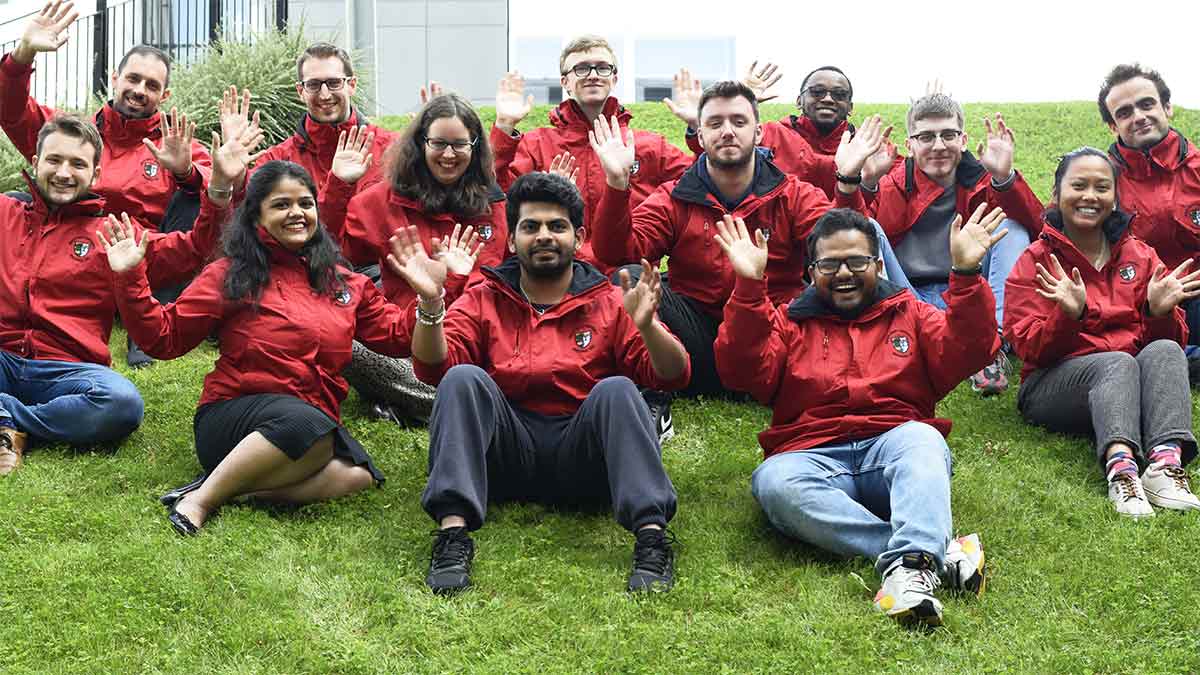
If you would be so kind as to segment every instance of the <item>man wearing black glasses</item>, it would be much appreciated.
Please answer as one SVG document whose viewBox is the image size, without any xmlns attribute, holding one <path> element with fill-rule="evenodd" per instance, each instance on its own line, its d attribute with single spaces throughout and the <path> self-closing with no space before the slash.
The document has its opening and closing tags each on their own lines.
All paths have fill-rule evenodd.
<svg viewBox="0 0 1200 675">
<path fill-rule="evenodd" d="M 1005 280 L 1019 256 L 1041 230 L 1043 206 L 1013 165 L 1014 135 L 998 113 L 993 120 L 985 119 L 985 139 L 978 145 L 978 159 L 967 150 L 967 134 L 963 131 L 964 115 L 960 105 L 944 93 L 930 93 L 914 102 L 907 113 L 907 145 L 910 155 L 901 168 L 891 171 L 876 185 L 864 177 L 863 190 L 875 193 L 867 211 L 882 227 L 893 246 L 902 274 L 889 270 L 891 281 L 910 287 L 919 299 L 942 308 L 946 307 L 945 295 L 950 284 L 952 261 L 947 238 L 954 217 L 966 217 L 983 202 L 1002 207 L 1008 216 L 1003 225 L 1009 234 L 981 260 L 980 270 L 994 293 L 997 324 L 1002 325 Z M 998 352 L 994 363 L 970 377 L 974 390 L 985 395 L 999 394 L 1007 389 L 1006 358 Z"/>
<path fill-rule="evenodd" d="M 585 202 L 585 224 L 592 226 L 599 200 L 606 183 L 605 173 L 590 146 L 588 136 L 596 119 L 617 116 L 623 133 L 630 135 L 636 150 L 631 179 L 631 189 L 636 203 L 644 199 L 661 184 L 679 178 L 695 159 L 654 132 L 628 129 L 632 116 L 611 93 L 618 80 L 617 62 L 610 44 L 602 37 L 586 35 L 575 39 L 564 48 L 560 57 L 561 84 L 566 99 L 548 114 L 551 126 L 520 133 L 516 127 L 532 110 L 533 97 L 525 95 L 523 78 L 516 72 L 507 74 L 500 82 L 496 102 L 496 123 L 490 135 L 498 183 L 506 190 L 518 176 L 534 171 L 562 170 L 567 176 L 572 173 Z M 612 270 L 595 259 L 589 240 L 577 256 L 608 273 Z"/>
</svg>

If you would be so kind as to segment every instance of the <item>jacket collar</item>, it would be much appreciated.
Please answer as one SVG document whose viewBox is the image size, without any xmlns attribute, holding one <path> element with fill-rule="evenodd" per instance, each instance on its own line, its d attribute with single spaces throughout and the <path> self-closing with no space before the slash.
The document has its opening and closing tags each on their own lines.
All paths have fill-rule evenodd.
<svg viewBox="0 0 1200 675">
<path fill-rule="evenodd" d="M 680 178 L 671 192 L 672 198 L 685 202 L 706 206 L 717 206 L 720 202 L 709 190 L 700 174 L 699 166 L 706 161 L 706 153 L 702 153 Z M 755 177 L 751 187 L 751 194 L 759 198 L 766 197 L 781 186 L 787 180 L 787 175 L 761 153 L 755 152 L 754 157 L 756 164 Z"/>
<path fill-rule="evenodd" d="M 161 109 L 147 118 L 133 118 L 123 115 L 114 108 L 110 99 L 96 114 L 94 120 L 97 127 L 106 143 L 125 145 L 133 143 L 140 145 L 143 138 L 158 139 L 161 135 Z"/>
<path fill-rule="evenodd" d="M 576 101 L 568 98 L 548 113 L 549 120 L 552 126 L 561 131 L 573 132 L 572 136 L 580 136 L 586 140 L 588 132 L 592 130 L 592 125 Z M 616 115 L 621 126 L 626 127 L 633 116 L 627 109 L 620 105 L 616 98 L 610 96 L 606 101 L 600 113 L 606 118 Z"/>
<path fill-rule="evenodd" d="M 520 287 L 520 275 L 521 271 L 519 259 L 515 256 L 510 256 L 499 265 L 492 267 L 483 266 L 482 271 L 484 275 L 490 278 L 512 298 L 525 306 L 530 304 Z M 597 288 L 611 284 L 607 276 L 588 263 L 578 260 L 573 260 L 572 280 L 562 301 L 556 307 L 564 305 L 570 300 L 589 293 Z"/>
<path fill-rule="evenodd" d="M 875 299 L 854 318 L 843 318 L 835 312 L 820 298 L 815 287 L 811 285 L 788 305 L 788 317 L 798 324 L 807 319 L 822 317 L 850 323 L 869 320 L 898 303 L 900 298 L 907 289 L 881 277 L 877 282 Z"/>
<path fill-rule="evenodd" d="M 964 150 L 956 172 L 956 183 L 959 188 L 969 190 L 975 187 L 987 171 L 980 161 L 973 156 L 970 151 Z M 914 158 L 910 157 L 904 161 L 905 173 L 905 191 L 910 195 L 918 191 L 926 185 L 934 186 L 938 185 L 922 171 L 917 169 Z"/>
<path fill-rule="evenodd" d="M 303 256 L 286 248 L 260 224 L 256 229 L 259 240 L 267 249 L 271 264 L 299 269 L 307 273 L 307 261 Z"/>
<path fill-rule="evenodd" d="M 1134 216 L 1123 211 L 1117 210 L 1105 221 L 1102 227 L 1105 237 L 1115 251 L 1130 235 L 1130 226 Z M 1046 211 L 1044 218 L 1051 228 L 1043 228 L 1043 237 L 1047 239 L 1053 239 L 1060 245 L 1064 244 L 1075 248 L 1074 244 L 1065 233 L 1065 228 L 1059 209 L 1051 208 Z"/>
<path fill-rule="evenodd" d="M 350 131 L 357 127 L 366 126 L 366 120 L 356 109 L 352 108 L 346 121 L 338 124 L 329 124 L 317 122 L 310 117 L 307 112 L 300 116 L 295 134 L 300 137 L 302 145 L 307 146 L 311 145 L 318 151 L 336 148 L 338 137 L 342 131 Z"/>
<path fill-rule="evenodd" d="M 1110 146 L 1109 152 L 1121 165 L 1123 169 L 1133 177 L 1142 178 L 1149 176 L 1155 166 L 1169 172 L 1175 171 L 1186 161 L 1191 149 L 1189 142 L 1176 130 L 1172 128 L 1164 138 L 1149 148 L 1142 150 L 1129 147 L 1119 140 Z"/>
<path fill-rule="evenodd" d="M 94 192 L 87 192 L 83 197 L 76 201 L 58 208 L 57 212 L 62 218 L 82 217 L 92 218 L 104 216 L 105 199 Z M 45 201 L 32 176 L 26 171 L 22 171 L 22 176 L 28 187 L 30 198 L 29 202 L 31 210 L 43 219 L 48 218 L 51 211 L 50 206 Z"/>
<path fill-rule="evenodd" d="M 401 194 L 394 190 L 389 183 L 388 191 L 387 189 L 389 203 L 397 205 L 410 210 L 424 212 L 424 206 L 419 199 Z M 488 197 L 488 201 L 493 204 L 506 201 L 507 198 L 506 194 L 498 184 L 494 183 L 489 187 Z M 441 214 L 424 214 L 433 217 Z"/>
<path fill-rule="evenodd" d="M 827 134 L 820 131 L 810 118 L 806 116 L 793 114 L 781 121 L 805 138 L 815 149 L 819 149 L 824 153 L 834 153 L 840 143 L 842 135 L 847 129 L 853 135 L 856 128 L 845 119 L 838 126 Z"/>
</svg>

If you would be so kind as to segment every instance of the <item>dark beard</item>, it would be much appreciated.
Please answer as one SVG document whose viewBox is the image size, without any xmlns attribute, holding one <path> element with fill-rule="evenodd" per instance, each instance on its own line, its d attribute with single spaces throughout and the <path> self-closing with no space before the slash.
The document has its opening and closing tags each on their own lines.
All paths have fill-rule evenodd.
<svg viewBox="0 0 1200 675">
<path fill-rule="evenodd" d="M 155 111 L 149 111 L 147 108 L 145 112 L 132 111 L 124 104 L 123 100 L 114 98 L 112 104 L 113 108 L 119 113 L 127 118 L 136 119 L 143 119 L 148 118 L 153 115 Z"/>
<path fill-rule="evenodd" d="M 535 252 L 531 252 L 525 256 L 519 256 L 519 260 L 522 270 L 529 276 L 536 279 L 546 280 L 559 278 L 572 267 L 574 260 L 573 256 L 559 251 L 559 263 L 554 265 L 535 265 L 532 259 Z"/>
<path fill-rule="evenodd" d="M 729 160 L 719 159 L 716 155 L 712 154 L 707 155 L 707 160 L 715 167 L 719 169 L 739 169 L 745 167 L 754 161 L 755 152 L 752 148 L 744 157 L 734 160 Z"/>
</svg>

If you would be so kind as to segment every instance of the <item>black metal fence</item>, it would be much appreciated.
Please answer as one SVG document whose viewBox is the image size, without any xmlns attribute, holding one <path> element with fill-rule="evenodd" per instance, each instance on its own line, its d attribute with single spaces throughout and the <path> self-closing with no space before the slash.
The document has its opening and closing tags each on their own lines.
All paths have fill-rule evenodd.
<svg viewBox="0 0 1200 675">
<path fill-rule="evenodd" d="M 69 40 L 57 52 L 38 54 L 31 89 L 36 100 L 53 105 L 78 109 L 86 108 L 94 97 L 106 98 L 111 74 L 129 48 L 139 44 L 153 45 L 170 54 L 176 66 L 185 66 L 202 58 L 212 41 L 222 33 L 227 40 L 248 42 L 263 31 L 287 28 L 288 0 L 122 0 L 115 2 L 95 0 L 95 12 L 80 17 L 69 29 Z M 0 51 L 7 54 L 17 46 L 20 33 L 33 13 L 0 24 L 0 29 L 17 38 L 0 44 Z"/>
</svg>

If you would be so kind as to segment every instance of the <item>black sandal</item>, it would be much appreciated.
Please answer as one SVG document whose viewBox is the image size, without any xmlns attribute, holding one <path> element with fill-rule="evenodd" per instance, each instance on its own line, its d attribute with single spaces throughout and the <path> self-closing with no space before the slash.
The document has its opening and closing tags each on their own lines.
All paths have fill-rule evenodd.
<svg viewBox="0 0 1200 675">
<path fill-rule="evenodd" d="M 207 478 L 207 473 L 201 473 L 198 477 L 188 484 L 178 487 L 161 496 L 159 500 L 167 509 L 171 509 L 187 494 L 194 491 L 200 487 Z"/>
<path fill-rule="evenodd" d="M 175 510 L 172 505 L 168 514 L 168 519 L 175 531 L 181 536 L 188 537 L 197 535 L 200 529 L 185 515 Z"/>
</svg>

